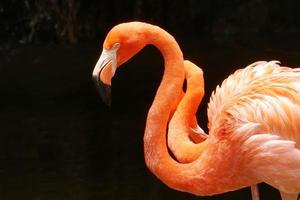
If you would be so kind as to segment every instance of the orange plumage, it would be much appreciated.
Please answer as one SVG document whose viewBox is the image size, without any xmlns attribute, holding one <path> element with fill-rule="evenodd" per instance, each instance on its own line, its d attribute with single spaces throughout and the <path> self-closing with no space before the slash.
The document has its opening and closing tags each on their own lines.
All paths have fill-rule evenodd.
<svg viewBox="0 0 300 200">
<path fill-rule="evenodd" d="M 195 100 L 187 101 L 175 101 L 182 98 L 182 85 L 185 77 L 183 56 L 178 45 L 172 36 L 157 26 L 139 22 L 132 22 L 118 25 L 111 30 L 104 42 L 104 50 L 93 72 L 94 77 L 96 81 L 109 83 L 116 69 L 134 55 L 147 44 L 155 45 L 163 55 L 165 63 L 165 69 L 163 78 L 148 114 L 144 138 L 145 161 L 150 170 L 161 180 L 171 188 L 192 193 L 196 195 L 211 195 L 246 187 L 263 181 L 279 189 L 284 199 L 295 200 L 300 190 L 300 131 L 300 70 L 283 67 L 279 66 L 277 62 L 258 62 L 236 72 L 225 80 L 215 91 L 212 96 L 208 107 L 209 129 L 209 135 L 204 141 L 196 145 L 198 154 L 184 164 L 178 162 L 169 155 L 166 139 L 166 131 L 168 124 L 171 131 L 184 130 L 188 127 L 195 128 L 197 124 L 194 115 L 199 102 Z M 102 74 L 107 65 L 112 72 L 106 75 Z M 178 109 L 182 109 L 189 114 L 182 117 Z M 200 98 L 204 91 L 198 91 Z M 179 150 L 173 148 L 174 153 Z M 176 122 L 176 116 L 180 116 Z M 100 89 L 104 86 L 99 84 Z M 171 139 L 170 145 L 174 144 Z M 184 133 L 186 139 L 188 134 Z"/>
</svg>

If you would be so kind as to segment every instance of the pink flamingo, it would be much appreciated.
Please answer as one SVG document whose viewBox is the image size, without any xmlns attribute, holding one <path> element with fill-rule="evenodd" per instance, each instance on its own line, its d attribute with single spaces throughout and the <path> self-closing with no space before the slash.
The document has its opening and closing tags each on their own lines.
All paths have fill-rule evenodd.
<svg viewBox="0 0 300 200">
<path fill-rule="evenodd" d="M 208 107 L 209 131 L 209 137 L 198 145 L 202 148 L 197 160 L 187 163 L 180 163 L 174 160 L 169 154 L 166 139 L 166 131 L 169 121 L 172 117 L 172 112 L 179 102 L 173 100 L 180 98 L 182 85 L 184 78 L 183 58 L 180 48 L 172 36 L 157 26 L 139 22 L 131 22 L 115 26 L 108 34 L 103 45 L 103 51 L 93 71 L 93 76 L 100 89 L 100 93 L 105 101 L 109 101 L 109 86 L 116 69 L 133 56 L 146 45 L 151 44 L 157 47 L 163 55 L 165 63 L 165 69 L 163 78 L 147 117 L 144 139 L 144 147 L 145 161 L 149 169 L 162 181 L 171 188 L 199 195 L 212 195 L 235 190 L 262 182 L 265 182 L 280 190 L 283 200 L 296 200 L 300 189 L 300 122 L 300 70 L 280 66 L 275 62 L 258 62 L 236 72 L 224 81 L 221 86 L 216 89 L 212 96 Z"/>
</svg>

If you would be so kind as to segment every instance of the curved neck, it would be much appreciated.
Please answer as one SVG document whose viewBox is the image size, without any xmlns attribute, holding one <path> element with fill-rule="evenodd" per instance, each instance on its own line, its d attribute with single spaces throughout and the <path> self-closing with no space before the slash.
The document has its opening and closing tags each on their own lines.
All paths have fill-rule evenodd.
<svg viewBox="0 0 300 200">
<path fill-rule="evenodd" d="M 152 28 L 147 34 L 148 43 L 157 47 L 164 57 L 165 67 L 163 78 L 161 83 L 158 89 L 154 100 L 147 117 L 144 139 L 144 147 L 145 161 L 149 169 L 163 182 L 170 187 L 178 190 L 195 193 L 195 188 L 191 184 L 195 181 L 196 173 L 199 175 L 196 171 L 195 163 L 185 164 L 178 163 L 169 155 L 166 140 L 166 133 L 169 117 L 173 106 L 171 102 L 178 98 L 182 91 L 182 86 L 184 79 L 183 57 L 180 49 L 177 43 L 173 37 L 163 30 L 157 27 Z M 196 193 L 205 193 L 205 192 L 199 191 Z M 200 178 L 197 182 L 201 184 Z"/>
<path fill-rule="evenodd" d="M 173 107 L 172 103 L 179 103 L 174 100 L 178 98 L 182 93 L 182 87 L 184 79 L 185 74 L 183 64 L 183 56 L 179 46 L 174 38 L 168 33 L 162 29 L 156 26 L 150 26 L 153 28 L 147 28 L 147 32 L 145 35 L 147 41 L 148 39 L 148 44 L 154 45 L 162 53 L 164 60 L 164 65 L 165 65 L 163 77 L 160 85 L 158 89 L 153 103 L 149 111 L 148 115 L 159 115 L 162 120 L 163 117 L 161 112 L 162 110 L 166 111 L 163 114 L 166 119 L 165 123 L 168 123 L 168 118 Z"/>
</svg>

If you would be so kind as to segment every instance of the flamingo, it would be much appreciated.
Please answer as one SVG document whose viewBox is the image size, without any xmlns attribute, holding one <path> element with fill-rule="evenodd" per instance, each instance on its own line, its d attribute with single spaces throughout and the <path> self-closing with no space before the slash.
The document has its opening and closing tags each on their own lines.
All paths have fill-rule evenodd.
<svg viewBox="0 0 300 200">
<path fill-rule="evenodd" d="M 93 78 L 99 88 L 100 94 L 105 102 L 109 104 L 111 80 L 117 68 L 128 60 L 147 45 L 154 45 L 163 55 L 165 66 L 163 77 L 147 116 L 144 138 L 144 155 L 146 165 L 155 176 L 171 188 L 201 196 L 213 195 L 235 190 L 257 184 L 261 182 L 265 182 L 278 189 L 284 200 L 296 200 L 300 191 L 300 122 L 300 69 L 294 69 L 280 66 L 278 62 L 256 62 L 232 74 L 218 87 L 212 95 L 208 107 L 208 122 L 209 133 L 206 139 L 198 144 L 201 150 L 197 158 L 187 163 L 180 163 L 169 155 L 166 137 L 169 120 L 173 120 L 173 113 L 182 95 L 182 86 L 184 79 L 184 62 L 182 53 L 175 39 L 160 27 L 141 22 L 130 22 L 120 24 L 112 28 L 104 40 L 102 53 L 93 71 Z"/>
</svg>

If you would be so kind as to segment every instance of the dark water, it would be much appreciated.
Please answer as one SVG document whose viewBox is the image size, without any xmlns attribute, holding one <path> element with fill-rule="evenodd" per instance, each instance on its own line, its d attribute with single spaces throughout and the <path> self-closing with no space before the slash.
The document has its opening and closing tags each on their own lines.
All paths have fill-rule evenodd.
<svg viewBox="0 0 300 200">
<path fill-rule="evenodd" d="M 118 71 L 113 81 L 113 105 L 111 109 L 107 108 L 101 101 L 91 79 L 91 72 L 101 51 L 96 44 L 85 44 L 69 47 L 51 45 L 47 46 L 3 46 L 1 50 L 0 73 L 1 100 L 0 153 L 0 200 L 7 200 L 21 199 L 26 200 L 99 199 L 174 199 L 178 200 L 189 199 L 251 199 L 250 188 L 215 196 L 200 198 L 192 195 L 172 190 L 166 187 L 149 172 L 144 163 L 142 138 L 147 111 L 151 103 L 162 74 L 162 62 L 160 54 L 152 47 L 148 47 Z M 287 45 L 283 42 L 279 45 L 275 43 L 261 43 L 253 41 L 252 45 L 246 44 L 217 45 L 211 41 L 187 40 L 179 41 L 187 58 L 193 61 L 203 68 L 205 74 L 206 96 L 198 114 L 199 123 L 204 128 L 206 124 L 206 104 L 211 92 L 221 81 L 238 68 L 243 67 L 257 60 L 281 60 L 284 65 L 293 66 L 300 66 L 300 51 L 296 43 L 291 42 Z M 261 199 L 279 199 L 279 193 L 274 189 L 264 184 L 260 184 Z"/>
</svg>

